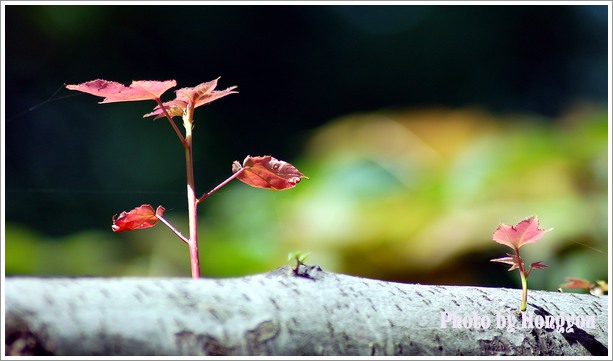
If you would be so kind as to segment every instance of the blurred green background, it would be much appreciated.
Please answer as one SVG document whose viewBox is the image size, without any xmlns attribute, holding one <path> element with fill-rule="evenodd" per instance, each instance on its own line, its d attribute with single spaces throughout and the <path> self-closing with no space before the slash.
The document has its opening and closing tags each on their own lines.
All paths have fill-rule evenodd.
<svg viewBox="0 0 613 361">
<path fill-rule="evenodd" d="M 528 216 L 538 214 L 542 228 L 555 228 L 538 243 L 521 248 L 526 262 L 542 261 L 551 267 L 532 274 L 529 287 L 556 290 L 566 277 L 608 279 L 608 211 L 607 6 L 209 6 L 79 6 L 6 6 L 5 92 L 5 193 L 4 266 L 7 275 L 189 276 L 188 248 L 164 227 L 118 234 L 111 233 L 111 216 L 144 203 L 166 206 L 168 219 L 187 234 L 183 149 L 165 120 L 141 119 L 154 105 L 153 101 L 98 105 L 99 98 L 65 90 L 62 86 L 100 78 L 117 81 L 177 79 L 178 87 L 193 86 L 220 76 L 219 89 L 237 84 L 239 93 L 196 110 L 195 151 L 197 194 L 206 192 L 230 175 L 231 162 L 252 155 L 269 154 L 292 163 L 309 177 L 292 190 L 277 192 L 251 188 L 237 180 L 199 206 L 201 264 L 204 277 L 240 276 L 267 271 L 286 264 L 289 251 L 312 252 L 307 262 L 331 271 L 402 282 L 519 287 L 519 274 L 489 260 L 510 251 L 490 239 L 499 222 L 513 224 Z"/>
</svg>

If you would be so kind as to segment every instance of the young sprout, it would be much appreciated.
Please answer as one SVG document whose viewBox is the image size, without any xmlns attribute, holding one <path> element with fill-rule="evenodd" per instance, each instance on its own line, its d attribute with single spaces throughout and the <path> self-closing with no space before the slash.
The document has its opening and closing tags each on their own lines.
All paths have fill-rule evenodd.
<svg viewBox="0 0 613 361">
<path fill-rule="evenodd" d="M 114 216 L 112 228 L 114 232 L 128 231 L 153 227 L 160 221 L 170 228 L 173 233 L 189 246 L 191 270 L 192 278 L 200 278 L 200 268 L 198 250 L 198 238 L 197 205 L 235 178 L 253 187 L 280 190 L 293 188 L 305 176 L 290 164 L 270 156 L 253 157 L 247 156 L 242 165 L 236 161 L 232 165 L 233 174 L 219 185 L 200 197 L 196 196 L 193 161 L 193 145 L 194 112 L 196 108 L 233 93 L 236 85 L 220 91 L 215 90 L 219 78 L 190 88 L 182 88 L 176 91 L 176 99 L 162 103 L 161 95 L 176 85 L 176 80 L 160 81 L 133 81 L 129 87 L 116 82 L 99 79 L 76 85 L 66 85 L 67 89 L 83 92 L 105 98 L 101 103 L 153 100 L 158 104 L 152 111 L 143 117 L 167 118 L 185 150 L 189 230 L 189 237 L 185 237 L 163 217 L 164 207 L 160 206 L 155 210 L 148 204 L 144 204 L 128 212 L 122 212 L 118 217 Z M 181 117 L 184 130 L 184 135 L 178 128 L 172 117 Z"/>
<path fill-rule="evenodd" d="M 294 273 L 297 273 L 301 265 L 305 265 L 304 262 L 308 257 L 310 253 L 311 252 L 303 253 L 299 251 L 295 251 L 297 252 L 290 252 L 288 255 L 288 261 L 296 260 L 296 267 L 293 269 Z"/>
<path fill-rule="evenodd" d="M 544 234 L 552 229 L 543 230 L 538 228 L 539 224 L 538 220 L 536 216 L 532 216 L 521 221 L 514 226 L 503 224 L 499 225 L 493 234 L 493 240 L 514 250 L 514 254 L 507 253 L 507 257 L 493 259 L 490 261 L 505 263 L 511 265 L 508 271 L 518 269 L 520 273 L 522 288 L 522 298 L 519 309 L 520 313 L 527 309 L 527 280 L 530 274 L 533 269 L 542 269 L 548 266 L 540 262 L 533 262 L 527 270 L 525 266 L 518 250 L 524 245 L 537 242 Z"/>
</svg>

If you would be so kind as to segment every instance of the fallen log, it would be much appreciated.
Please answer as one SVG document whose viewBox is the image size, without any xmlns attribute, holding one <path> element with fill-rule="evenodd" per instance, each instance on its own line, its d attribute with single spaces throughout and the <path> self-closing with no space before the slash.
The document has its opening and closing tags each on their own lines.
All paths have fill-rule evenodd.
<svg viewBox="0 0 613 361">
<path fill-rule="evenodd" d="M 286 356 L 291 355 L 363 356 L 401 355 L 437 356 L 464 355 L 558 355 L 591 356 L 608 354 L 608 296 L 530 290 L 528 310 L 521 315 L 516 311 L 521 295 L 521 289 L 409 284 L 394 283 L 327 272 L 316 266 L 301 266 L 297 269 L 282 267 L 267 273 L 238 278 L 217 279 L 159 278 L 53 278 L 7 277 L 5 281 L 5 355 L 125 356 L 182 355 Z"/>
</svg>

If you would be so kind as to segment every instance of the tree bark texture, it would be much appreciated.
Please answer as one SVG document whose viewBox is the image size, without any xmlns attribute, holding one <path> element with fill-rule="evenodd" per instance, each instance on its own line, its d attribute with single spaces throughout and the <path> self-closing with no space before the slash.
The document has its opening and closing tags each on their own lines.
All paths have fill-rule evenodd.
<svg viewBox="0 0 613 361">
<path fill-rule="evenodd" d="M 240 278 L 217 279 L 141 278 L 46 278 L 8 277 L 5 284 L 5 355 L 12 355 L 195 355 L 317 355 L 340 356 L 422 355 L 608 355 L 608 296 L 550 292 L 529 290 L 527 313 L 522 316 L 516 310 L 520 302 L 521 290 L 464 286 L 443 286 L 393 283 L 326 272 L 315 266 L 301 266 L 297 269 L 283 267 L 267 273 Z M 572 324 L 566 319 L 562 322 L 560 315 L 581 316 L 589 322 Z M 537 322 L 558 317 L 560 328 Z M 533 324 L 522 325 L 525 315 L 532 315 Z M 483 321 L 490 318 L 489 326 L 475 324 L 474 320 Z M 587 316 L 593 316 L 591 325 Z"/>
</svg>

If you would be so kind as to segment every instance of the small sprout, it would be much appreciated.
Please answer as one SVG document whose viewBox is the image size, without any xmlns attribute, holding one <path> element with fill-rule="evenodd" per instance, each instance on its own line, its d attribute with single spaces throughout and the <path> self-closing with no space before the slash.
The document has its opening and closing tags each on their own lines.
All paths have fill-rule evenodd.
<svg viewBox="0 0 613 361">
<path fill-rule="evenodd" d="M 288 255 L 288 261 L 290 262 L 293 260 L 297 261 L 296 262 L 296 267 L 293 269 L 295 274 L 296 273 L 297 273 L 301 265 L 305 265 L 304 262 L 308 257 L 310 253 L 311 252 L 303 253 L 299 251 L 295 251 L 297 252 L 290 252 Z"/>
<path fill-rule="evenodd" d="M 533 262 L 527 270 L 520 255 L 519 250 L 522 246 L 539 241 L 542 236 L 552 229 L 540 230 L 537 216 L 533 216 L 520 221 L 517 225 L 513 226 L 505 224 L 500 224 L 493 233 L 493 240 L 514 250 L 514 254 L 507 253 L 507 257 L 503 257 L 491 260 L 491 262 L 496 262 L 505 263 L 511 265 L 508 271 L 511 271 L 515 269 L 519 269 L 522 285 L 522 298 L 519 309 L 520 313 L 527 309 L 527 279 L 533 269 L 542 269 L 548 266 L 540 262 Z"/>
</svg>

